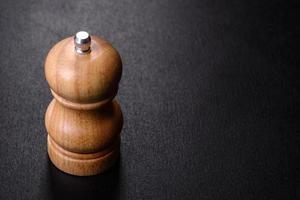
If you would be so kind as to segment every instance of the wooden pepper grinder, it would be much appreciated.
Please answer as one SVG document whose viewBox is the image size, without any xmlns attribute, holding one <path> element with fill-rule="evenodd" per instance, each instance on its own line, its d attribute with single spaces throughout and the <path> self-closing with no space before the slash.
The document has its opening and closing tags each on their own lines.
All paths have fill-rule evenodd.
<svg viewBox="0 0 300 200">
<path fill-rule="evenodd" d="M 80 176 L 85 176 L 94 175 L 102 172 L 112 166 L 119 156 L 120 134 L 123 123 L 122 113 L 119 105 L 116 100 L 113 100 L 118 90 L 118 86 L 122 72 L 122 64 L 121 59 L 118 53 L 108 42 L 101 38 L 94 36 L 90 37 L 87 32 L 81 31 L 74 37 L 66 38 L 55 45 L 48 54 L 45 63 L 45 75 L 51 89 L 51 92 L 54 98 L 48 107 L 45 116 L 45 123 L 48 134 L 48 152 L 50 159 L 57 168 L 67 173 Z"/>
</svg>

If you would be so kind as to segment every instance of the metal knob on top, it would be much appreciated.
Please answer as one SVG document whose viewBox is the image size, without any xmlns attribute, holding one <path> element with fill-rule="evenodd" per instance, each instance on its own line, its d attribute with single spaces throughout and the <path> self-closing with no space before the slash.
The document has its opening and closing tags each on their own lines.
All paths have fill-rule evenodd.
<svg viewBox="0 0 300 200">
<path fill-rule="evenodd" d="M 91 49 L 90 47 L 91 43 L 91 39 L 90 34 L 84 31 L 80 31 L 78 32 L 77 32 L 74 38 L 75 50 L 77 53 L 82 54 L 86 54 L 90 53 Z"/>
</svg>

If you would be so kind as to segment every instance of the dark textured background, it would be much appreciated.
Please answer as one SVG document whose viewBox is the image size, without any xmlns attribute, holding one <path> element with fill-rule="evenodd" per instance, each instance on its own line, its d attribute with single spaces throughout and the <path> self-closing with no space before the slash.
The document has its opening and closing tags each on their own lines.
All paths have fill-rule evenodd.
<svg viewBox="0 0 300 200">
<path fill-rule="evenodd" d="M 99 1 L 95 0 L 83 1 L 0 1 L 0 143 L 0 199 L 28 199 L 81 198 L 85 195 L 94 199 L 112 198 L 131 199 L 300 199 L 299 169 L 295 161 L 299 159 L 300 130 L 299 125 L 299 73 L 299 22 L 297 14 L 299 7 L 296 3 L 284 1 L 217 1 L 213 0 L 185 1 Z M 123 75 L 118 96 L 124 113 L 125 121 L 122 137 L 120 162 L 112 169 L 99 177 L 79 178 L 61 173 L 49 162 L 46 151 L 46 134 L 44 126 L 44 113 L 51 97 L 44 75 L 43 66 L 47 52 L 58 41 L 83 29 L 106 38 L 119 50 L 124 63 Z"/>
</svg>

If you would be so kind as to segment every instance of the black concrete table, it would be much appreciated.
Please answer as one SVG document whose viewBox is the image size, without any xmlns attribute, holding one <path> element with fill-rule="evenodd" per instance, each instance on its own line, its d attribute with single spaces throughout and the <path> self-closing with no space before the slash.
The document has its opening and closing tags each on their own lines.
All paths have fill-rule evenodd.
<svg viewBox="0 0 300 200">
<path fill-rule="evenodd" d="M 297 71 L 299 64 L 299 33 L 299 24 L 296 4 L 277 1 L 213 1 L 209 0 L 181 1 L 61 1 L 1 1 L 0 8 L 0 199 L 106 199 L 201 199 L 299 199 L 299 171 L 295 161 L 299 158 L 299 78 Z M 87 30 L 92 34 L 102 36 L 111 42 L 119 51 L 123 59 L 124 68 L 118 96 L 124 113 L 125 121 L 122 137 L 120 162 L 112 169 L 99 177 L 79 178 L 62 173 L 49 162 L 46 150 L 46 134 L 44 126 L 44 111 L 52 98 L 44 77 L 43 65 L 47 52 L 56 42 L 81 30 Z"/>
</svg>

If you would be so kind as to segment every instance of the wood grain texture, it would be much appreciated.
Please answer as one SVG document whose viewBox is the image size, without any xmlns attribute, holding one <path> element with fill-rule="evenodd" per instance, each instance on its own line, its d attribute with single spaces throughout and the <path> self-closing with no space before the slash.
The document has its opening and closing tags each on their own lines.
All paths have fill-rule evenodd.
<svg viewBox="0 0 300 200">
<path fill-rule="evenodd" d="M 97 37 L 92 37 L 91 50 L 91 54 L 79 55 L 74 50 L 73 38 L 71 37 L 61 41 L 51 49 L 46 59 L 45 66 L 45 75 L 50 87 L 54 98 L 48 107 L 45 116 L 45 124 L 48 134 L 48 153 L 51 160 L 56 167 L 67 173 L 80 176 L 86 176 L 98 174 L 109 168 L 116 160 L 119 154 L 120 134 L 123 123 L 122 113 L 119 104 L 113 99 L 117 93 L 119 80 L 120 81 L 122 70 L 121 58 L 118 53 L 109 43 L 102 39 Z"/>
<path fill-rule="evenodd" d="M 116 94 L 122 71 L 122 66 L 121 59 L 117 51 L 106 41 L 98 37 L 92 36 L 91 49 L 92 50 L 90 54 L 80 55 L 74 51 L 74 46 L 73 37 L 66 38 L 54 46 L 50 51 L 46 59 L 45 66 L 45 76 L 52 90 L 60 97 L 70 102 L 84 105 L 104 101 L 102 100 L 111 99 Z M 61 99 L 58 100 L 62 103 Z"/>
<path fill-rule="evenodd" d="M 106 170 L 112 166 L 117 159 L 119 155 L 119 143 L 115 146 L 110 151 L 103 155 L 98 155 L 98 153 L 92 154 L 81 154 L 71 153 L 58 146 L 51 138 L 48 134 L 48 153 L 51 160 L 54 165 L 63 171 L 67 173 L 79 176 L 88 176 L 97 174 L 102 172 Z"/>
</svg>

